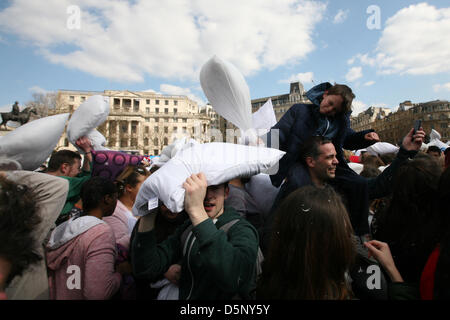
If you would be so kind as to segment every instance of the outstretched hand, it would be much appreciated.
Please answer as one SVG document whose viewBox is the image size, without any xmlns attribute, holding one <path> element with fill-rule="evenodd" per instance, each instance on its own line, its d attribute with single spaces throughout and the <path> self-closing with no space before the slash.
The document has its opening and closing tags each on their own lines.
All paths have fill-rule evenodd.
<svg viewBox="0 0 450 320">
<path fill-rule="evenodd" d="M 377 133 L 375 132 L 369 132 L 364 135 L 365 140 L 369 141 L 373 141 L 378 142 L 380 141 L 380 139 Z"/>
<path fill-rule="evenodd" d="M 402 144 L 403 148 L 408 151 L 416 151 L 420 150 L 420 148 L 424 140 L 425 136 L 425 131 L 424 133 L 422 126 L 414 135 L 414 128 L 411 128 L 411 129 L 407 135 L 403 138 Z"/>
</svg>

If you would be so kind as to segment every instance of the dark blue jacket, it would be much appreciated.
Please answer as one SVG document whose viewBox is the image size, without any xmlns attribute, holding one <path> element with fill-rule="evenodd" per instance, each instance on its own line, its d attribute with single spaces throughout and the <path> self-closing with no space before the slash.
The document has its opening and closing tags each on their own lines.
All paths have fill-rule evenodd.
<svg viewBox="0 0 450 320">
<path fill-rule="evenodd" d="M 324 92 L 330 88 L 331 84 L 327 82 L 318 85 L 309 90 L 306 95 L 313 104 L 294 104 L 272 129 L 279 129 L 279 149 L 286 152 L 283 158 L 280 160 L 278 173 L 270 176 L 273 185 L 279 187 L 289 170 L 298 160 L 300 146 L 308 139 L 316 133 L 319 125 L 318 119 L 315 115 L 315 109 L 319 107 L 322 100 Z M 339 165 L 349 169 L 348 165 L 345 162 L 342 149 L 355 150 L 365 148 L 375 143 L 364 139 L 366 133 L 374 131 L 372 129 L 359 132 L 353 131 L 350 127 L 350 113 L 336 115 L 336 123 L 338 127 L 337 133 L 332 141 L 336 149 Z M 267 133 L 267 146 L 271 147 L 271 133 Z"/>
</svg>

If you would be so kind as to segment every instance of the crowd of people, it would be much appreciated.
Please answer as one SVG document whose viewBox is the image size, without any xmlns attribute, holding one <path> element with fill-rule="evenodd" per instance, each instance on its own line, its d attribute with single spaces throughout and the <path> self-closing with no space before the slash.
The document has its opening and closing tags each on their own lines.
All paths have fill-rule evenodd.
<svg viewBox="0 0 450 320">
<path fill-rule="evenodd" d="M 447 158 L 449 151 L 429 147 L 426 153 L 419 151 L 426 135 L 422 128 L 407 131 L 396 154 L 377 156 L 364 154 L 358 158 L 365 167 L 359 175 L 348 166 L 351 156 L 347 151 L 365 148 L 381 140 L 374 131 L 354 132 L 349 124 L 353 94 L 349 86 L 324 83 L 313 88 L 306 94 L 312 103 L 293 105 L 274 127 L 280 134 L 280 149 L 287 152 L 280 162 L 279 171 L 270 177 L 272 183 L 279 191 L 271 207 L 263 209 L 244 187 L 251 177 L 239 177 L 218 185 L 208 185 L 204 172 L 195 172 L 182 185 L 185 191 L 184 212 L 171 212 L 161 200 L 142 217 L 133 216 L 133 207 L 141 186 L 158 168 L 147 163 L 128 165 L 113 179 L 92 175 L 92 146 L 85 136 L 75 142 L 82 154 L 67 149 L 52 153 L 47 168 L 38 172 L 10 168 L 0 172 L 0 299 L 113 300 L 156 299 L 160 300 L 301 299 L 311 300 L 390 299 L 450 299 L 450 221 L 448 207 L 450 187 L 450 170 Z"/>
</svg>

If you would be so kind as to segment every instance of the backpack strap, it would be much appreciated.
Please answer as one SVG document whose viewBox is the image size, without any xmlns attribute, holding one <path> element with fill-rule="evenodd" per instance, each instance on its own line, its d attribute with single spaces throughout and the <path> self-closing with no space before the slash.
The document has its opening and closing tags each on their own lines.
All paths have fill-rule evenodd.
<svg viewBox="0 0 450 320">
<path fill-rule="evenodd" d="M 186 253 L 186 251 L 187 241 L 190 235 L 191 234 L 192 234 L 193 225 L 191 223 L 183 232 L 180 237 L 181 245 L 181 246 L 183 249 L 183 257 Z"/>
<path fill-rule="evenodd" d="M 236 223 L 241 219 L 235 219 L 231 221 L 230 221 L 219 228 L 221 230 L 222 230 L 226 233 L 228 233 L 229 229 Z"/>
</svg>

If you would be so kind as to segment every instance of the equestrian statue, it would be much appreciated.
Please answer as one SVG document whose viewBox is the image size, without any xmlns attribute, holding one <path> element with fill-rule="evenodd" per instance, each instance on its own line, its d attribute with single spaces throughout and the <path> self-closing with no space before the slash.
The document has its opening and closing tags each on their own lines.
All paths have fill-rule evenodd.
<svg viewBox="0 0 450 320">
<path fill-rule="evenodd" d="M 17 100 L 12 107 L 12 111 L 10 112 L 6 112 L 0 113 L 2 121 L 0 124 L 0 129 L 2 125 L 6 128 L 4 129 L 7 130 L 6 123 L 9 121 L 14 121 L 18 122 L 22 125 L 28 122 L 30 118 L 31 113 L 37 114 L 35 107 L 28 107 L 21 111 L 20 112 L 19 106 Z"/>
</svg>

